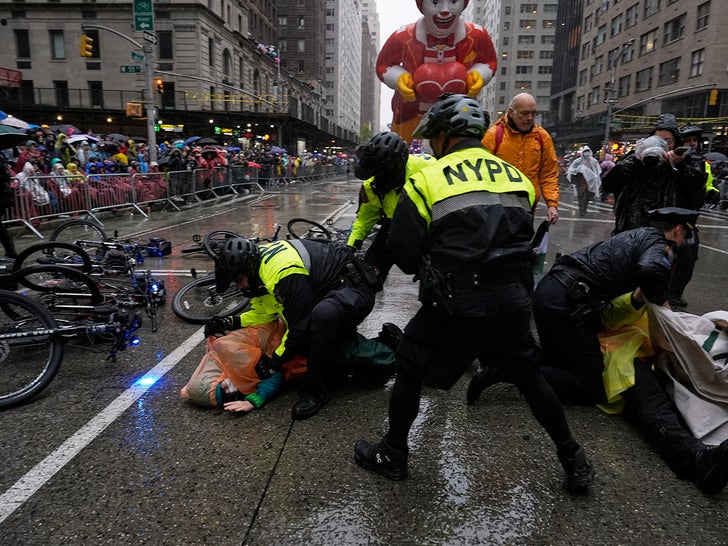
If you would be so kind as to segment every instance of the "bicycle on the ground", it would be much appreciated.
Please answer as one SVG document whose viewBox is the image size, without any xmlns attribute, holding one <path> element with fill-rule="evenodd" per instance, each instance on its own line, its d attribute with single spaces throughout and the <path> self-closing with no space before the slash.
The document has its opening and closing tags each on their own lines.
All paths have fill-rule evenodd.
<svg viewBox="0 0 728 546">
<path fill-rule="evenodd" d="M 142 324 L 138 315 L 131 316 L 124 310 L 114 305 L 102 305 L 100 297 L 87 282 L 83 273 L 70 267 L 54 265 L 37 265 L 0 275 L 0 410 L 26 402 L 37 395 L 50 384 L 57 373 L 63 360 L 66 345 L 80 339 L 98 344 L 109 344 L 106 360 L 115 362 L 118 353 L 139 342 L 134 333 Z M 27 294 L 13 292 L 20 286 Z"/>
</svg>

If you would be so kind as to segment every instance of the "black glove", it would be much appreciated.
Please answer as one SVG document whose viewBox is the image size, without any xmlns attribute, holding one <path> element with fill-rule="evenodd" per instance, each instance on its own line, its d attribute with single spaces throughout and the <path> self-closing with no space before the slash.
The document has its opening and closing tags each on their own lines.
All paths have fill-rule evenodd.
<svg viewBox="0 0 728 546">
<path fill-rule="evenodd" d="M 349 257 L 352 258 L 354 257 L 357 251 L 357 247 L 350 245 L 345 245 L 345 250 Z"/>
<path fill-rule="evenodd" d="M 255 366 L 255 370 L 259 378 L 262 380 L 268 379 L 276 373 L 280 367 L 280 363 L 274 353 L 274 357 L 269 357 L 264 353 L 259 361 Z"/>
<path fill-rule="evenodd" d="M 205 323 L 204 331 L 204 335 L 206 338 L 213 335 L 219 334 L 223 335 L 226 332 L 235 330 L 241 328 L 240 319 L 238 316 L 230 316 L 224 317 L 214 316 Z"/>
</svg>

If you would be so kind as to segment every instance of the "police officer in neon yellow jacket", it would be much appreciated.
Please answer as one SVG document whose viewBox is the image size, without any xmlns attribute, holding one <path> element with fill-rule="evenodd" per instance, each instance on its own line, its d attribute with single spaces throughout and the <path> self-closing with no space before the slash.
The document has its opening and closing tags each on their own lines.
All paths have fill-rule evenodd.
<svg viewBox="0 0 728 546">
<path fill-rule="evenodd" d="M 365 255 L 365 260 L 375 266 L 384 281 L 394 262 L 386 248 L 386 240 L 388 236 L 392 217 L 404 182 L 413 174 L 432 162 L 433 158 L 427 154 L 409 155 L 407 143 L 395 132 L 383 132 L 376 135 L 356 150 L 357 162 L 355 169 L 355 175 L 364 181 L 359 194 L 359 204 L 356 218 L 352 225 L 347 245 L 355 250 L 361 249 L 363 243 L 377 223 L 381 224 L 379 231 Z"/>
<path fill-rule="evenodd" d="M 593 470 L 582 447 L 572 437 L 560 402 L 539 372 L 539 351 L 530 330 L 532 281 L 530 240 L 534 234 L 531 210 L 536 195 L 532 183 L 520 171 L 488 152 L 480 143 L 489 121 L 477 102 L 466 95 L 444 95 L 432 106 L 415 131 L 415 137 L 428 139 L 437 161 L 412 176 L 405 185 L 393 218 L 388 245 L 399 268 L 420 280 L 420 309 L 408 324 L 396 351 L 398 370 L 389 405 L 389 430 L 377 445 L 361 440 L 355 446 L 355 462 L 392 480 L 407 477 L 408 433 L 418 414 L 422 384 L 449 390 L 481 353 L 513 379 L 537 419 L 555 443 L 558 456 L 565 470 L 569 490 L 584 490 L 592 484 Z"/>
<path fill-rule="evenodd" d="M 293 419 L 303 419 L 315 415 L 330 399 L 327 377 L 335 365 L 338 345 L 351 339 L 357 327 L 372 310 L 377 287 L 365 265 L 345 250 L 343 246 L 324 241 L 308 240 L 277 241 L 260 245 L 243 238 L 232 238 L 227 241 L 215 263 L 216 287 L 219 292 L 225 291 L 233 281 L 250 299 L 250 309 L 238 316 L 211 319 L 206 325 L 205 336 L 251 325 L 266 324 L 282 316 L 288 327 L 282 342 L 271 358 L 264 355 L 256 368 L 261 379 L 266 379 L 295 355 L 307 356 L 308 365 L 306 384 L 299 399 L 292 409 Z"/>
</svg>

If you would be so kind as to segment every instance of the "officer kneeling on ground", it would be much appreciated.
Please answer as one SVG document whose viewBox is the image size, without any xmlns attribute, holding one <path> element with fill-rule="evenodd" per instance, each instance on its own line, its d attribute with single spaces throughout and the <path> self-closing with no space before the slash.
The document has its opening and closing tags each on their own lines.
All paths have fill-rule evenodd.
<svg viewBox="0 0 728 546">
<path fill-rule="evenodd" d="M 572 437 L 561 404 L 538 370 L 538 348 L 530 332 L 532 274 L 530 241 L 533 235 L 532 207 L 536 193 L 530 181 L 518 170 L 488 152 L 480 143 L 489 121 L 477 102 L 466 95 L 444 95 L 432 106 L 414 132 L 416 138 L 428 138 L 437 161 L 412 176 L 405 185 L 393 217 L 388 246 L 398 266 L 407 274 L 418 274 L 422 306 L 408 324 L 396 351 L 398 370 L 389 405 L 389 431 L 376 445 L 362 440 L 355 444 L 355 462 L 394 481 L 408 477 L 408 433 L 418 414 L 422 384 L 449 390 L 470 366 L 478 354 L 486 355 L 489 361 L 508 369 L 537 419 L 556 444 L 558 456 L 566 472 L 569 490 L 584 490 L 592 484 L 593 470 L 582 447 Z"/>
<path fill-rule="evenodd" d="M 304 240 L 280 241 L 257 245 L 245 238 L 233 238 L 227 241 L 215 264 L 216 287 L 219 293 L 225 290 L 234 282 L 250 300 L 250 309 L 238 316 L 214 317 L 204 327 L 207 336 L 251 325 L 267 324 L 280 316 L 286 322 L 287 332 L 272 358 L 264 355 L 256 368 L 261 379 L 266 379 L 296 354 L 308 358 L 306 383 L 299 399 L 292 409 L 293 419 L 303 419 L 315 415 L 331 398 L 327 378 L 335 366 L 337 354 L 336 347 L 351 340 L 357 327 L 372 310 L 376 291 L 382 286 L 373 269 L 348 253 L 343 246 L 324 241 Z"/>
</svg>

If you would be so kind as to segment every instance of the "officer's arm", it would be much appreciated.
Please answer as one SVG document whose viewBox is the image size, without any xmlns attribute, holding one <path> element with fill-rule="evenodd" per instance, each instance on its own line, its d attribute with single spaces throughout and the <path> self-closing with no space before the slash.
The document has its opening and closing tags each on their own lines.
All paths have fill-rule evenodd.
<svg viewBox="0 0 728 546">
<path fill-rule="evenodd" d="M 381 217 L 382 212 L 378 198 L 373 200 L 366 190 L 363 184 L 359 194 L 359 206 L 356 217 L 352 225 L 350 236 L 347 241 L 347 245 L 360 248 L 362 243 L 370 233 L 374 226 Z"/>
<path fill-rule="evenodd" d="M 427 225 L 425 220 L 420 214 L 417 208 L 406 192 L 404 190 L 400 195 L 398 203 L 394 213 L 387 243 L 387 247 L 393 257 L 397 266 L 406 274 L 414 274 L 418 271 L 420 262 L 426 250 Z"/>
<path fill-rule="evenodd" d="M 276 351 L 281 362 L 285 362 L 295 355 L 308 355 L 308 337 L 309 323 L 312 311 L 316 303 L 314 289 L 310 276 L 299 274 L 291 274 L 280 280 L 276 287 L 276 291 L 282 299 L 283 311 L 282 313 L 287 324 L 287 329 L 284 352 L 280 353 Z"/>
<path fill-rule="evenodd" d="M 667 299 L 669 285 L 671 274 L 671 265 L 668 254 L 663 241 L 658 239 L 644 250 L 641 254 L 638 261 L 635 277 L 637 282 L 647 300 L 658 305 L 664 304 Z"/>
</svg>

